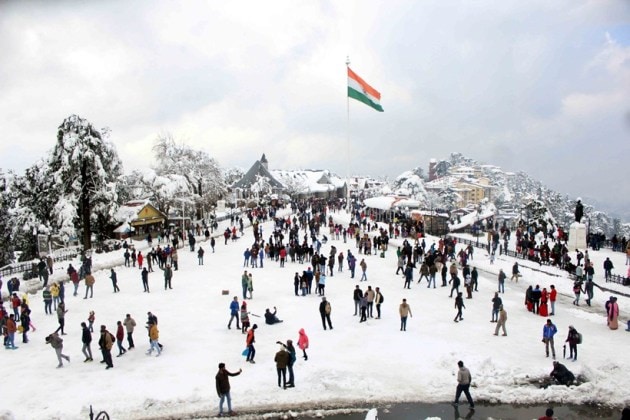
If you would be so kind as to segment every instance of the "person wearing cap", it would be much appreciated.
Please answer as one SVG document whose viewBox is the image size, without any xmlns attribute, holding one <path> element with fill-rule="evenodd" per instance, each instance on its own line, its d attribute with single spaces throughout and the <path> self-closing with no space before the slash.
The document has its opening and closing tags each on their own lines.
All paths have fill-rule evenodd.
<svg viewBox="0 0 630 420">
<path fill-rule="evenodd" d="M 577 360 L 577 346 L 579 339 L 578 333 L 576 329 L 572 325 L 568 327 L 569 329 L 567 339 L 564 341 L 569 343 L 569 347 L 570 353 L 569 359 L 573 359 L 573 361 Z"/>
<path fill-rule="evenodd" d="M 219 363 L 218 367 L 219 369 L 215 377 L 217 393 L 220 399 L 218 417 L 222 417 L 224 415 L 223 406 L 225 400 L 227 400 L 228 411 L 227 414 L 229 416 L 233 416 L 237 414 L 233 411 L 232 412 L 230 389 L 229 376 L 238 376 L 242 371 L 242 369 L 235 373 L 228 372 L 225 367 L 225 363 Z"/>
<path fill-rule="evenodd" d="M 323 328 L 325 330 L 327 329 L 326 325 L 326 321 L 328 324 L 328 326 L 332 331 L 333 327 L 331 321 L 330 315 L 331 313 L 331 307 L 330 302 L 327 301 L 325 296 L 324 296 L 319 306 L 319 310 L 322 322 Z"/>
</svg>

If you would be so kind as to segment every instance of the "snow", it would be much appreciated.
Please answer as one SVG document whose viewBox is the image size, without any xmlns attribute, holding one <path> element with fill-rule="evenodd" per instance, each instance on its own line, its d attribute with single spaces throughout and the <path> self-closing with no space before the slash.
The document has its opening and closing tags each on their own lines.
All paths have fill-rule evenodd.
<svg viewBox="0 0 630 420">
<path fill-rule="evenodd" d="M 406 207 L 415 208 L 419 207 L 420 203 L 418 201 L 410 199 L 405 197 L 391 196 L 379 196 L 373 197 L 364 200 L 364 205 L 368 208 L 377 209 L 387 211 L 393 210 L 395 208 L 402 208 Z"/>
<path fill-rule="evenodd" d="M 145 419 L 214 416 L 219 410 L 214 381 L 218 363 L 223 361 L 232 373 L 242 367 L 242 375 L 231 378 L 233 410 L 251 414 L 260 410 L 283 411 L 348 405 L 353 402 L 415 401 L 436 402 L 451 401 L 455 392 L 457 361 L 462 359 L 473 375 L 472 395 L 478 403 L 539 404 L 546 401 L 568 404 L 600 403 L 621 406 L 630 403 L 627 390 L 630 385 L 630 360 L 625 353 L 630 335 L 623 329 L 628 316 L 628 298 L 619 294 L 620 330 L 612 331 L 606 327 L 604 301 L 613 293 L 596 290 L 592 307 L 572 306 L 571 282 L 561 270 L 518 260 L 523 276 L 518 283 L 507 281 L 505 294 L 501 296 L 508 313 L 507 337 L 493 335 L 495 324 L 489 323 L 498 270 L 510 271 L 514 259 L 499 255 L 492 266 L 482 249 L 476 249 L 472 263 L 480 272 L 478 292 L 465 302 L 464 322 L 452 323 L 455 312 L 447 288 L 426 289 L 426 281 L 405 291 L 402 278 L 395 275 L 397 239 L 392 239 L 386 258 L 358 254 L 353 241 L 330 240 L 321 250 L 328 255 L 331 244 L 346 255 L 348 249 L 368 263 L 367 282 L 360 283 L 362 288 L 379 286 L 385 298 L 382 319 L 359 324 L 351 295 L 359 277 L 351 280 L 347 268 L 327 279 L 326 294 L 332 305 L 333 330 L 323 331 L 318 312 L 319 296 L 296 297 L 293 293 L 293 275 L 308 266 L 288 262 L 285 268 L 265 259 L 265 268 L 253 269 L 254 297 L 247 302 L 251 313 L 262 315 L 266 308 L 277 307 L 282 324 L 267 326 L 262 318 L 249 317 L 257 323 L 256 364 L 247 364 L 241 355 L 246 339 L 238 329 L 228 330 L 229 304 L 234 295 L 241 297 L 242 252 L 253 242 L 252 230 L 246 227 L 245 238 L 224 245 L 219 238 L 214 255 L 205 241 L 196 242 L 206 250 L 204 267 L 197 265 L 197 254 L 186 247 L 179 249 L 180 270 L 174 272 L 173 290 L 163 290 L 161 271 L 150 274 L 151 294 L 143 293 L 139 269 L 121 267 L 123 251 L 94 255 L 94 299 L 83 300 L 84 286 L 79 287 L 79 297 L 72 297 L 72 287 L 66 287 L 67 316 L 63 350 L 73 361 L 58 370 L 54 351 L 43 339 L 57 327 L 56 316 L 44 315 L 40 292 L 30 296 L 33 322 L 37 328 L 26 345 L 16 335 L 17 351 L 3 351 L 0 419 L 46 418 L 51 419 L 86 419 L 92 404 L 95 411 L 105 410 L 115 419 Z M 541 336 L 545 318 L 528 313 L 523 304 L 525 290 L 529 284 L 556 285 L 560 296 L 553 321 L 557 325 L 556 350 L 560 357 L 568 326 L 573 325 L 585 336 L 576 362 L 565 361 L 573 373 L 584 375 L 588 381 L 578 387 L 554 386 L 544 390 L 528 383 L 529 379 L 545 377 L 552 369 L 551 359 L 545 357 Z M 92 346 L 95 362 L 82 363 L 80 324 L 92 309 L 96 312 L 95 332 L 102 323 L 114 333 L 116 322 L 130 312 L 138 324 L 135 334 L 136 349 L 114 360 L 114 370 L 104 370 L 96 342 Z M 278 340 L 297 339 L 299 328 L 305 328 L 310 340 L 308 362 L 299 357 L 295 366 L 296 388 L 284 390 L 276 386 L 275 354 Z M 588 250 L 596 269 L 596 283 L 628 293 L 625 287 L 603 283 L 602 260 L 610 256 L 618 272 L 625 273 L 625 254 Z M 159 358 L 144 355 L 149 343 L 144 327 L 148 310 L 159 317 L 160 340 L 166 348 Z M 405 297 L 413 310 L 406 333 L 399 330 L 398 304 Z M 113 295 L 109 275 L 111 265 L 117 270 L 121 292 Z M 57 265 L 52 280 L 64 278 L 66 263 Z M 346 215 L 333 215 L 338 222 L 347 223 Z M 265 236 L 272 231 L 270 223 L 264 225 Z M 133 242 L 144 251 L 147 243 Z M 230 222 L 221 222 L 219 232 Z"/>
</svg>

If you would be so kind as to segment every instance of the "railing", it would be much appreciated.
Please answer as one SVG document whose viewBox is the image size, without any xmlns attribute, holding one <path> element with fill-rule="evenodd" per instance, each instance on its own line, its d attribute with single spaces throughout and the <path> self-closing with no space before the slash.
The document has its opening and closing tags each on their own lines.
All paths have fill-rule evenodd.
<svg viewBox="0 0 630 420">
<path fill-rule="evenodd" d="M 23 279 L 28 279 L 38 277 L 37 260 L 32 260 L 28 261 L 10 264 L 0 268 L 0 275 L 4 278 L 11 277 L 25 272 Z M 53 262 L 67 261 L 76 258 L 80 251 L 79 247 L 72 247 L 70 248 L 66 248 L 55 251 L 53 258 Z"/>
<path fill-rule="evenodd" d="M 485 242 L 486 238 L 484 236 L 482 241 L 472 240 L 464 238 L 448 235 L 446 236 L 455 240 L 459 243 L 470 244 L 477 248 L 484 249 L 489 252 L 489 245 Z M 624 286 L 630 286 L 630 278 L 624 276 L 612 274 L 607 280 L 607 282 L 611 282 L 623 285 Z M 520 259 L 528 259 L 527 255 L 510 250 L 502 250 L 502 254 L 512 257 Z M 569 273 L 571 278 L 575 278 L 574 273 Z"/>
</svg>

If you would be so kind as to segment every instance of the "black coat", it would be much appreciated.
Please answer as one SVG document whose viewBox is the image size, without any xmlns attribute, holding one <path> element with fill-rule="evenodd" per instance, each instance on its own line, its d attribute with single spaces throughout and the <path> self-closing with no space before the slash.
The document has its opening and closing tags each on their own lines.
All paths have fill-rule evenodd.
<svg viewBox="0 0 630 420">
<path fill-rule="evenodd" d="M 82 343 L 87 344 L 91 343 L 92 339 L 91 333 L 88 327 L 86 326 L 82 328 Z"/>
</svg>

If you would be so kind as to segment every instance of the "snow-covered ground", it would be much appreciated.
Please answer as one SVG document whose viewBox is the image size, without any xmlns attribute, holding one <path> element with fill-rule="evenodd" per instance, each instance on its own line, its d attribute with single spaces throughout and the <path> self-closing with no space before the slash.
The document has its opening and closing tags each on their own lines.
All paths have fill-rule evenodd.
<svg viewBox="0 0 630 420">
<path fill-rule="evenodd" d="M 489 323 L 499 267 L 509 273 L 514 259 L 499 256 L 493 265 L 479 248 L 470 263 L 480 270 L 479 287 L 472 300 L 465 300 L 464 322 L 454 323 L 455 310 L 447 288 L 428 289 L 425 281 L 405 291 L 402 277 L 396 275 L 395 239 L 385 257 L 366 256 L 368 281 L 360 283 L 362 288 L 379 286 L 385 297 L 382 319 L 361 324 L 354 314 L 353 292 L 359 276 L 351 280 L 347 268 L 327 279 L 326 294 L 332 305 L 333 330 L 323 331 L 318 311 L 319 296 L 294 297 L 293 276 L 308 266 L 290 262 L 282 269 L 277 262 L 265 260 L 265 267 L 253 269 L 254 295 L 247 305 L 251 312 L 259 315 L 276 305 L 282 324 L 267 326 L 262 318 L 249 317 L 258 323 L 255 366 L 244 362 L 245 336 L 234 327 L 228 331 L 229 303 L 235 294 L 241 300 L 240 277 L 243 271 L 243 250 L 254 242 L 251 228 L 246 228 L 245 237 L 235 242 L 218 241 L 213 255 L 207 242 L 198 242 L 206 251 L 204 266 L 198 266 L 196 252 L 180 248 L 180 270 L 174 273 L 173 290 L 164 291 L 162 273 L 158 270 L 150 275 L 151 294 L 143 293 L 139 269 L 122 267 L 122 252 L 94 255 L 96 284 L 93 299 L 83 300 L 84 285 L 76 298 L 67 287 L 67 312 L 64 351 L 73 361 L 59 370 L 54 351 L 43 339 L 58 327 L 55 315 L 45 315 L 40 292 L 31 296 L 32 320 L 37 328 L 26 345 L 16 336 L 17 351 L 2 350 L 0 397 L 0 419 L 86 419 L 91 404 L 96 411 L 105 410 L 115 419 L 144 419 L 212 416 L 219 411 L 214 379 L 218 362 L 225 362 L 229 371 L 244 370 L 240 376 L 231 378 L 233 409 L 241 413 L 341 406 L 354 402 L 411 401 L 441 402 L 453 400 L 458 360 L 463 360 L 473 375 L 472 396 L 479 402 L 537 404 L 547 401 L 581 404 L 593 401 L 618 406 L 629 405 L 630 359 L 626 353 L 630 333 L 624 331 L 628 315 L 628 299 L 619 295 L 620 329 L 613 332 L 606 327 L 604 303 L 611 294 L 596 290 L 592 307 L 572 305 L 571 281 L 557 269 L 521 262 L 523 276 L 517 284 L 506 281 L 506 293 L 501 296 L 508 313 L 507 337 L 493 335 L 495 324 Z M 552 369 L 551 359 L 546 358 L 541 338 L 545 318 L 528 313 L 523 304 L 525 288 L 532 283 L 545 287 L 555 283 L 560 295 L 553 321 L 557 325 L 556 350 L 560 358 L 568 326 L 573 325 L 584 335 L 577 362 L 565 361 L 573 373 L 584 375 L 589 381 L 577 387 L 554 386 L 544 390 L 528 384 L 526 379 L 546 376 Z M 136 349 L 114 360 L 115 369 L 104 370 L 94 333 L 95 362 L 83 364 L 80 323 L 86 320 L 90 309 L 96 312 L 95 332 L 103 323 L 113 333 L 117 322 L 129 312 L 139 324 L 135 334 Z M 277 388 L 274 358 L 278 340 L 297 339 L 300 327 L 305 329 L 310 339 L 308 362 L 299 357 L 295 365 L 296 387 L 288 390 Z M 147 357 L 148 339 L 144 326 L 148 310 L 159 317 L 160 341 L 166 346 L 161 357 Z M 596 281 L 604 286 L 601 265 L 606 256 L 611 257 L 619 273 L 626 273 L 625 254 L 605 250 L 589 252 L 596 268 Z M 401 332 L 397 305 L 406 297 L 413 313 L 405 332 Z M 332 244 L 346 256 L 348 248 L 361 260 L 353 241 L 331 240 L 321 248 L 327 255 Z M 114 295 L 107 268 L 116 264 L 121 292 Z M 65 278 L 65 266 L 57 266 L 53 279 Z M 271 235 L 271 223 L 264 224 L 264 237 Z M 346 216 L 333 215 L 340 221 Z"/>
</svg>

